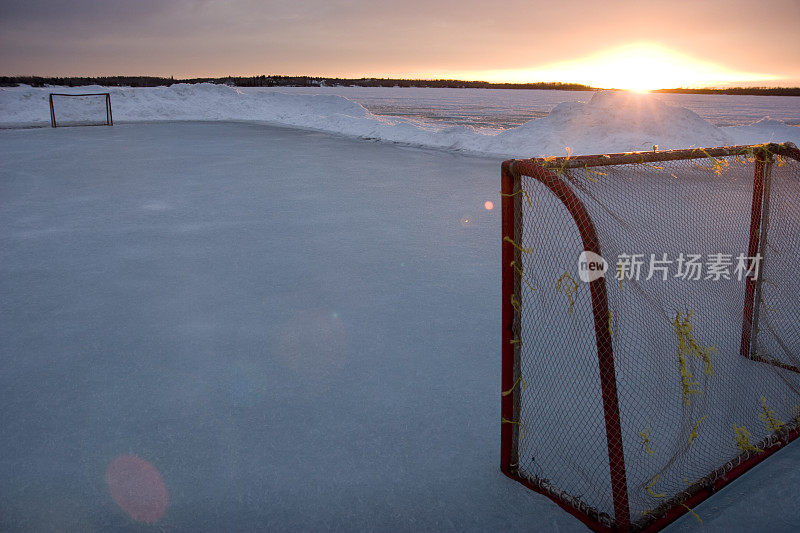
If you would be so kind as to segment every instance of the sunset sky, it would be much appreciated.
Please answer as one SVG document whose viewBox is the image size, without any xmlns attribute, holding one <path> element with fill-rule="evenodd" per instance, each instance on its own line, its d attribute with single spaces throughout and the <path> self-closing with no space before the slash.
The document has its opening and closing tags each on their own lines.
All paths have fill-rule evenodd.
<svg viewBox="0 0 800 533">
<path fill-rule="evenodd" d="M 550 1 L 512 0 L 503 2 L 483 0 L 79 0 L 0 0 L 0 75 L 154 75 L 182 77 L 269 74 L 299 74 L 346 77 L 449 78 L 524 82 L 547 81 L 579 82 L 604 87 L 641 88 L 732 85 L 800 86 L 800 1 L 794 0 L 633 1 L 595 0 Z"/>
</svg>

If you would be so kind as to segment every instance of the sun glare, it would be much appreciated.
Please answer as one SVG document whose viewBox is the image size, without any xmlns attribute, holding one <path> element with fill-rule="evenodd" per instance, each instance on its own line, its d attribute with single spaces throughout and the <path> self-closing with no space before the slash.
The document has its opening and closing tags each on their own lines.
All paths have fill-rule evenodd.
<svg viewBox="0 0 800 533">
<path fill-rule="evenodd" d="M 687 87 L 691 88 L 729 85 L 735 83 L 772 80 L 780 78 L 769 74 L 735 71 L 720 65 L 703 61 L 658 45 L 648 44 L 634 44 L 604 51 L 580 59 L 561 62 L 530 69 L 496 70 L 471 73 L 470 78 L 499 82 L 516 82 L 555 81 L 586 84 L 594 87 L 612 89 L 624 89 L 644 92 L 652 89 Z"/>
</svg>

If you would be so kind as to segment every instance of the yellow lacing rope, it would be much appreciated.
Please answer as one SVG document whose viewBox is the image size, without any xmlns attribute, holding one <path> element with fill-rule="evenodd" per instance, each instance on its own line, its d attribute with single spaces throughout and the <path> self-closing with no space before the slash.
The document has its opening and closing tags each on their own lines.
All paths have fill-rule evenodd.
<svg viewBox="0 0 800 533">
<path fill-rule="evenodd" d="M 613 336 L 612 325 L 613 312 L 609 310 L 609 314 L 608 325 L 609 336 Z"/>
<path fill-rule="evenodd" d="M 650 429 L 648 428 L 638 433 L 641 438 L 642 436 L 643 442 L 643 447 L 646 453 L 653 455 L 655 452 L 651 449 L 650 444 L 651 442 L 649 436 Z"/>
<path fill-rule="evenodd" d="M 519 427 L 519 439 L 523 439 L 524 435 L 524 426 L 521 422 L 507 419 L 505 418 L 501 418 L 501 423 L 505 423 L 509 424 L 516 425 Z"/>
<path fill-rule="evenodd" d="M 755 162 L 756 158 L 755 150 L 751 147 L 745 147 L 737 152 L 734 156 L 735 161 L 740 164 L 745 164 Z M 745 156 L 744 160 L 740 159 L 741 156 Z"/>
<path fill-rule="evenodd" d="M 679 369 L 680 377 L 681 378 L 683 401 L 684 405 L 689 406 L 691 402 L 690 403 L 689 395 L 700 394 L 703 392 L 698 389 L 692 388 L 700 385 L 698 381 L 692 381 L 693 376 L 688 369 L 688 365 L 685 353 L 678 348 Z"/>
<path fill-rule="evenodd" d="M 698 165 L 692 165 L 698 168 L 706 170 L 712 170 L 716 175 L 721 176 L 725 169 L 726 169 L 730 166 L 730 162 L 726 159 L 713 157 L 704 148 L 698 148 L 693 151 L 699 151 L 704 154 L 711 163 L 711 167 L 705 167 Z"/>
<path fill-rule="evenodd" d="M 531 285 L 525 277 L 523 268 L 516 263 L 516 261 L 512 261 L 509 266 L 515 269 L 518 274 L 520 278 L 528 287 L 532 291 L 536 291 L 537 289 Z"/>
<path fill-rule="evenodd" d="M 718 350 L 715 346 L 704 347 L 697 343 L 693 336 L 693 326 L 690 321 L 695 311 L 689 310 L 681 321 L 682 313 L 678 312 L 674 322 L 675 331 L 679 340 L 679 352 L 697 357 L 703 360 L 705 365 L 704 370 L 704 374 L 713 376 L 714 372 L 710 356 Z"/>
<path fill-rule="evenodd" d="M 607 173 L 590 169 L 587 164 L 583 166 L 586 173 L 586 179 L 596 184 L 598 181 L 597 179 L 592 177 L 592 175 L 606 176 L 609 174 Z"/>
<path fill-rule="evenodd" d="M 654 164 L 647 163 L 645 162 L 643 154 L 640 154 L 640 163 L 638 163 L 656 170 L 662 170 L 666 167 L 656 165 Z"/>
<path fill-rule="evenodd" d="M 514 197 L 520 194 L 522 194 L 524 197 L 529 207 L 532 207 L 532 203 L 530 197 L 526 191 L 524 189 L 520 188 L 517 192 L 508 194 L 509 193 L 504 193 L 502 192 L 500 193 L 501 197 Z"/>
<path fill-rule="evenodd" d="M 769 147 L 768 143 L 758 145 L 745 147 L 738 151 L 734 156 L 736 162 L 742 164 L 755 162 L 757 155 L 761 154 L 766 161 L 770 156 L 774 156 L 779 167 L 783 167 L 786 163 L 780 154 L 773 154 Z M 740 158 L 741 156 L 746 156 L 743 162 Z"/>
<path fill-rule="evenodd" d="M 516 338 L 515 339 L 511 339 L 509 342 L 510 344 L 515 345 L 519 344 L 521 347 L 523 344 L 523 343 L 520 339 Z"/>
<path fill-rule="evenodd" d="M 502 396 L 505 397 L 511 394 L 516 387 L 521 383 L 522 383 L 522 390 L 526 390 L 527 386 L 526 383 L 522 377 L 520 376 L 515 382 L 510 389 L 506 390 L 501 393 Z"/>
<path fill-rule="evenodd" d="M 762 412 L 759 417 L 765 424 L 768 430 L 774 433 L 780 431 L 785 426 L 784 422 L 776 418 L 775 417 L 775 412 L 768 409 L 766 398 L 762 397 L 761 399 L 762 403 Z"/>
<path fill-rule="evenodd" d="M 681 503 L 680 505 L 684 507 L 698 522 L 702 526 L 703 522 L 699 515 L 691 508 L 686 505 L 687 504 Z"/>
<path fill-rule="evenodd" d="M 749 439 L 751 435 L 745 426 L 739 427 L 734 424 L 733 425 L 735 433 L 735 438 L 736 444 L 739 449 L 744 452 L 751 452 L 762 453 L 763 451 L 750 443 Z"/>
<path fill-rule="evenodd" d="M 677 350 L 682 388 L 684 405 L 689 406 L 691 402 L 688 396 L 703 393 L 699 389 L 693 388 L 699 386 L 698 382 L 693 380 L 693 376 L 689 370 L 688 357 L 692 355 L 703 360 L 705 366 L 703 371 L 707 375 L 714 375 L 711 359 L 711 354 L 717 351 L 715 346 L 704 347 L 697 343 L 693 336 L 693 327 L 690 320 L 694 313 L 691 309 L 685 316 L 679 311 L 673 322 L 675 332 L 678 338 L 678 346 Z"/>
<path fill-rule="evenodd" d="M 653 490 L 654 485 L 656 484 L 660 477 L 660 473 L 652 479 L 650 483 L 646 485 L 645 489 L 647 493 L 651 496 L 655 498 L 663 498 L 667 495 L 664 493 L 655 493 Z"/>
<path fill-rule="evenodd" d="M 510 297 L 510 302 L 515 311 L 520 312 L 521 310 L 521 305 L 514 294 L 513 293 Z"/>
<path fill-rule="evenodd" d="M 571 147 L 565 147 L 567 154 L 563 159 L 560 165 L 554 167 L 549 164 L 558 158 L 555 156 L 551 156 L 543 158 L 541 165 L 545 168 L 556 171 L 556 174 L 560 175 L 564 173 L 567 167 L 569 161 L 571 157 Z"/>
<path fill-rule="evenodd" d="M 701 390 L 692 387 L 699 386 L 699 382 L 695 381 L 692 381 L 692 374 L 688 371 L 686 357 L 680 353 L 678 354 L 679 362 L 679 368 L 681 380 L 684 405 L 689 406 L 691 402 L 688 396 L 696 394 L 702 394 Z"/>
<path fill-rule="evenodd" d="M 516 243 L 513 239 L 507 236 L 506 235 L 503 239 L 504 242 L 508 242 L 521 252 L 524 253 L 529 254 L 533 252 L 533 248 L 526 248 L 522 247 Z"/>
<path fill-rule="evenodd" d="M 689 445 L 692 445 L 693 441 L 698 438 L 699 435 L 698 435 L 697 431 L 701 422 L 707 418 L 706 416 L 703 416 L 696 422 L 691 431 L 689 437 Z"/>
<path fill-rule="evenodd" d="M 740 159 L 742 155 L 746 155 L 741 151 L 737 152 L 734 156 L 734 161 L 739 164 L 744 164 L 751 163 L 755 161 L 754 157 L 752 158 L 748 156 L 744 158 L 744 160 Z"/>
<path fill-rule="evenodd" d="M 569 302 L 568 314 L 572 314 L 575 303 L 574 297 L 578 289 L 578 285 L 567 270 L 555 281 L 556 291 L 565 295 Z M 568 280 L 571 284 L 566 284 Z"/>
</svg>

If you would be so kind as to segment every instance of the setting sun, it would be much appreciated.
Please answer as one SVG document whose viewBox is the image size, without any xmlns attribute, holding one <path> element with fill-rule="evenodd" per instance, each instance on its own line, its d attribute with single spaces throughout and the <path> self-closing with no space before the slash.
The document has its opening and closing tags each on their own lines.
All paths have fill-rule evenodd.
<svg viewBox="0 0 800 533">
<path fill-rule="evenodd" d="M 773 80 L 779 77 L 770 74 L 735 71 L 721 65 L 703 61 L 655 44 L 634 44 L 604 51 L 579 59 L 561 62 L 530 69 L 495 70 L 471 73 L 468 77 L 501 82 L 558 81 L 584 84 L 600 88 L 611 88 L 644 91 L 662 88 L 721 86 L 735 83 Z"/>
</svg>

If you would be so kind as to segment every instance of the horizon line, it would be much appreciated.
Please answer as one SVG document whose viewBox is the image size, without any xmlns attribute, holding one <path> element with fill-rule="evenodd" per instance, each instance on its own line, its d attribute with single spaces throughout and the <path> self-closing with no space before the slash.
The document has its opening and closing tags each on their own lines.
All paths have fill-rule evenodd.
<svg viewBox="0 0 800 533">
<path fill-rule="evenodd" d="M 477 88 L 528 88 L 535 89 L 539 86 L 564 86 L 564 90 L 583 91 L 612 90 L 629 90 L 615 87 L 599 87 L 573 82 L 549 81 L 511 82 L 476 80 L 468 80 L 453 78 L 407 78 L 370 76 L 354 77 L 304 75 L 266 74 L 181 77 L 143 74 L 133 75 L 126 74 L 104 75 L 65 75 L 46 76 L 38 75 L 0 75 L 0 85 L 27 83 L 22 80 L 39 81 L 48 84 L 45 80 L 59 80 L 70 81 L 119 79 L 120 81 L 138 79 L 155 81 L 160 80 L 172 83 L 197 83 L 228 80 L 247 80 L 268 79 L 288 81 L 294 79 L 319 83 L 332 82 L 371 82 L 432 83 L 466 84 L 486 86 Z M 800 85 L 777 86 L 773 85 L 726 85 L 724 86 L 689 87 L 664 87 L 641 92 L 678 91 L 685 91 L 689 92 L 706 91 L 720 92 L 725 91 L 788 91 L 800 93 Z M 445 88 L 463 88 L 461 87 L 441 87 Z"/>
</svg>

